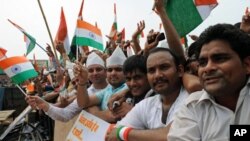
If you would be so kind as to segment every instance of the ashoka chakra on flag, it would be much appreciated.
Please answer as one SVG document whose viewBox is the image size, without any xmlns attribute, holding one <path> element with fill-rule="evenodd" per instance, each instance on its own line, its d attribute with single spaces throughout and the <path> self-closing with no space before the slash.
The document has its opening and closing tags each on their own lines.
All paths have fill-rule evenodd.
<svg viewBox="0 0 250 141">
<path fill-rule="evenodd" d="M 15 84 L 19 84 L 29 79 L 37 76 L 38 74 L 34 69 L 33 65 L 31 63 L 26 57 L 22 56 L 17 56 L 13 57 L 7 58 L 1 61 L 0 62 L 0 67 L 11 79 Z"/>
</svg>

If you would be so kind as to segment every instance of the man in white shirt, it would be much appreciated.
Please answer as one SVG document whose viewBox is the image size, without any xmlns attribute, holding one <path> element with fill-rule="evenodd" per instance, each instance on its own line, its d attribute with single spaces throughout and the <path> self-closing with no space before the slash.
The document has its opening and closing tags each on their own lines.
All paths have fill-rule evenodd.
<svg viewBox="0 0 250 141">
<path fill-rule="evenodd" d="M 122 120 L 117 123 L 118 128 L 110 133 L 107 138 L 108 141 L 114 140 L 118 140 L 115 135 L 119 129 L 119 125 L 141 130 L 144 129 L 145 131 L 138 134 L 136 133 L 140 130 L 131 130 L 127 136 L 128 140 L 153 140 L 158 138 L 154 136 L 150 136 L 146 130 L 150 129 L 154 129 L 161 130 L 160 133 L 165 133 L 167 127 L 173 120 L 175 114 L 179 109 L 182 104 L 184 104 L 184 100 L 188 97 L 188 93 L 186 91 L 182 86 L 182 80 L 181 78 L 184 71 L 183 66 L 179 62 L 179 58 L 170 50 L 166 48 L 159 48 L 154 49 L 150 51 L 147 61 L 147 76 L 149 83 L 151 87 L 158 95 L 151 97 L 145 99 L 138 103 L 134 107 Z"/>
<path fill-rule="evenodd" d="M 237 125 L 250 124 L 250 109 L 249 111 L 250 103 L 250 82 L 249 78 L 250 70 L 250 38 L 248 34 L 229 24 L 218 24 L 208 28 L 202 33 L 197 41 L 198 47 L 199 64 L 198 73 L 201 83 L 204 88 L 204 91 L 192 93 L 178 113 L 177 111 L 176 117 L 170 129 L 168 136 L 168 141 L 176 141 L 187 140 L 198 141 L 202 140 L 206 141 L 213 140 L 229 140 L 230 134 L 230 125 Z"/>
</svg>

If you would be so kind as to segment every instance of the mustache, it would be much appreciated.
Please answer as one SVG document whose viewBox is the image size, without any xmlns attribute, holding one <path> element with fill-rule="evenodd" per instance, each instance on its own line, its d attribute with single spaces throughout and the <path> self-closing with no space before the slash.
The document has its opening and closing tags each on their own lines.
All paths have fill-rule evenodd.
<svg viewBox="0 0 250 141">
<path fill-rule="evenodd" d="M 212 72 L 210 73 L 206 73 L 202 75 L 202 79 L 204 80 L 216 78 L 221 77 L 221 74 L 217 72 Z"/>
<path fill-rule="evenodd" d="M 157 85 L 159 83 L 168 83 L 169 82 L 168 79 L 164 78 L 160 78 L 156 79 L 153 83 L 153 86 Z"/>
</svg>

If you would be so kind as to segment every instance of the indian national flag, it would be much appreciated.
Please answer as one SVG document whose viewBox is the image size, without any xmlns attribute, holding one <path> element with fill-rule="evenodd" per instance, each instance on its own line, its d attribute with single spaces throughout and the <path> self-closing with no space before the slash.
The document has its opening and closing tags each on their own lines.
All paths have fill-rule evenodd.
<svg viewBox="0 0 250 141">
<path fill-rule="evenodd" d="M 217 0 L 168 0 L 167 5 L 166 3 L 166 8 L 168 15 L 175 27 L 180 36 L 180 37 L 184 37 L 186 35 L 203 22 L 209 15 L 211 11 L 215 8 L 218 3 L 217 4 Z"/>
<path fill-rule="evenodd" d="M 4 49 L 0 47 L 0 61 L 6 59 L 6 55 L 5 55 L 7 51 L 7 50 Z"/>
<path fill-rule="evenodd" d="M 33 37 L 29 34 L 21 27 L 15 23 L 8 19 L 9 22 L 18 29 L 24 34 L 24 40 L 26 43 L 26 47 L 27 51 L 26 52 L 26 56 L 34 49 L 36 42 L 35 38 Z"/>
<path fill-rule="evenodd" d="M 116 3 L 114 3 L 114 22 L 113 22 L 109 36 L 110 37 L 114 40 L 118 39 L 117 38 L 117 31 L 118 29 L 117 24 L 117 20 L 116 7 Z"/>
<path fill-rule="evenodd" d="M 27 52 L 26 50 L 26 56 L 34 49 L 36 42 L 35 38 L 34 38 L 27 33 L 25 31 L 24 36 L 24 40 L 26 44 L 26 48 Z"/>
<path fill-rule="evenodd" d="M 77 47 L 74 39 L 75 39 L 77 32 L 77 26 L 75 30 L 74 37 L 73 36 L 71 44 L 70 49 L 70 53 L 68 55 L 71 60 L 74 60 L 76 57 Z M 81 6 L 79 12 L 77 19 L 78 20 L 83 20 L 83 15 L 82 17 L 84 2 L 84 0 L 82 0 Z M 89 53 L 89 47 L 87 46 L 82 46 L 82 48 L 85 54 L 87 54 L 88 51 Z"/>
<path fill-rule="evenodd" d="M 22 56 L 17 56 L 13 57 L 7 58 L 1 61 L 0 62 L 0 67 L 11 79 L 15 84 L 19 84 L 23 82 L 28 79 L 35 77 L 38 75 L 36 71 L 34 70 L 33 66 L 29 60 L 26 57 Z"/>
<path fill-rule="evenodd" d="M 102 35 L 101 30 L 94 26 L 89 23 L 85 22 L 87 21 L 78 20 L 77 23 L 77 35 L 73 38 L 75 44 L 79 46 L 91 46 L 99 50 L 103 51 L 103 46 Z"/>
<path fill-rule="evenodd" d="M 125 28 L 123 28 L 121 32 L 122 40 L 125 41 Z"/>
<path fill-rule="evenodd" d="M 59 42 L 57 41 L 59 41 L 63 43 L 64 44 L 64 48 L 67 54 L 71 53 L 70 52 L 69 37 L 68 39 L 67 26 L 66 21 L 63 9 L 62 7 L 61 10 L 60 24 L 58 29 L 57 32 L 55 39 L 55 41 Z"/>
</svg>

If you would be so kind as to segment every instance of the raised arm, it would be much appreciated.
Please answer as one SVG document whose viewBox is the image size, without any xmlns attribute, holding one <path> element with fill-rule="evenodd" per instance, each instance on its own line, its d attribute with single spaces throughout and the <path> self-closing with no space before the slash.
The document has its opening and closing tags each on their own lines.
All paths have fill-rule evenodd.
<svg viewBox="0 0 250 141">
<path fill-rule="evenodd" d="M 140 46 L 138 37 L 143 31 L 145 27 L 145 22 L 143 21 L 145 20 L 141 21 L 138 23 L 137 24 L 137 28 L 133 35 L 132 34 L 133 49 L 136 55 L 137 54 L 138 54 L 139 51 L 141 51 L 141 47 Z"/>
<path fill-rule="evenodd" d="M 174 26 L 168 16 L 164 6 L 164 0 L 155 0 L 155 9 L 157 12 L 162 22 L 165 32 L 169 46 L 169 48 L 175 52 L 177 54 L 178 54 L 181 59 L 181 62 L 185 63 L 185 58 L 184 51 L 181 44 L 179 35 L 178 34 Z"/>
<path fill-rule="evenodd" d="M 84 67 L 78 62 L 76 62 L 76 65 L 75 65 L 73 70 L 76 77 L 75 80 L 77 84 L 77 102 L 79 107 L 83 108 L 87 108 L 87 107 L 99 104 L 99 100 L 95 95 L 91 96 L 89 96 L 87 91 L 88 77 L 88 73 L 85 67 Z"/>
</svg>

